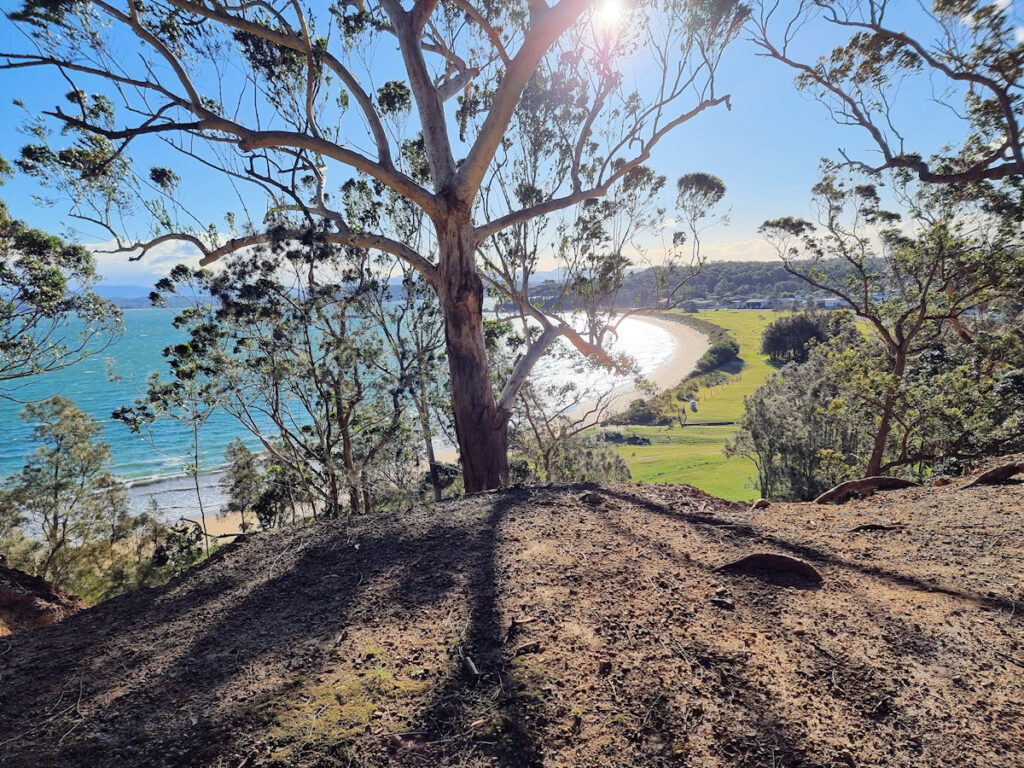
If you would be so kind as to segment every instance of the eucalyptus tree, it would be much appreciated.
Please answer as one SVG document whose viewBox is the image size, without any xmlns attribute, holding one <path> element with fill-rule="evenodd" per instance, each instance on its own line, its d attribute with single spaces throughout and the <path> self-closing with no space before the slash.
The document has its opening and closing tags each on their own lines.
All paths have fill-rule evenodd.
<svg viewBox="0 0 1024 768">
<path fill-rule="evenodd" d="M 310 231 L 300 244 L 287 240 L 229 256 L 218 273 L 181 265 L 157 285 L 157 303 L 173 296 L 187 304 L 175 321 L 187 333 L 185 342 L 169 349 L 173 378 L 166 384 L 170 390 L 188 393 L 197 372 L 208 383 L 217 405 L 260 441 L 269 463 L 313 512 L 332 516 L 369 511 L 386 491 L 381 471 L 392 463 L 412 464 L 408 448 L 408 395 L 418 378 L 418 366 L 430 365 L 409 352 L 408 325 L 397 322 L 389 311 L 376 317 L 371 310 L 388 305 L 389 286 L 367 262 L 374 259 L 368 251 L 345 250 Z M 388 351 L 385 339 L 392 339 L 396 349 Z"/>
<path fill-rule="evenodd" d="M 175 190 L 185 168 L 134 170 L 130 159 L 155 143 L 238 184 L 261 188 L 266 198 L 246 197 L 246 210 L 276 212 L 296 241 L 311 227 L 335 244 L 390 252 L 418 271 L 437 294 L 443 315 L 454 417 L 467 491 L 496 487 L 507 478 L 507 423 L 519 389 L 539 355 L 557 336 L 567 336 L 584 355 L 603 355 L 604 327 L 583 334 L 557 316 L 526 307 L 543 328 L 496 397 L 489 373 L 483 332 L 484 278 L 496 282 L 525 307 L 530 301 L 505 279 L 534 269 L 525 254 L 512 248 L 501 257 L 507 268 L 494 275 L 480 258 L 482 248 L 508 229 L 607 195 L 650 159 L 655 146 L 679 125 L 730 101 L 715 79 L 724 48 L 737 36 L 748 10 L 734 0 L 638 0 L 628 3 L 575 0 L 480 3 L 463 0 L 336 2 L 318 12 L 284 0 L 231 4 L 201 0 L 53 2 L 29 0 L 9 18 L 28 34 L 8 37 L 16 48 L 0 55 L 6 70 L 50 66 L 56 82 L 72 81 L 71 110 L 56 106 L 31 125 L 37 137 L 23 152 L 22 166 L 64 190 L 75 214 L 107 228 L 117 247 L 139 257 L 170 241 L 187 242 L 201 252 L 203 265 L 275 237 L 259 215 L 229 219 L 226 234 L 194 215 Z M 353 227 L 331 180 L 341 167 L 371 183 L 382 197 L 397 196 L 422 211 L 436 256 L 413 248 L 384 227 Z M 54 152 L 48 126 L 59 125 L 72 147 Z M 143 218 L 156 224 L 150 232 L 131 227 Z"/>
<path fill-rule="evenodd" d="M 881 395 L 893 381 L 891 364 L 883 342 L 874 335 L 849 327 L 811 349 L 806 362 L 787 364 L 749 397 L 735 437 L 727 444 L 726 452 L 751 458 L 757 468 L 761 494 L 766 498 L 810 500 L 837 483 L 863 476 L 878 432 Z M 892 427 L 880 471 L 924 480 L 938 473 L 958 473 L 981 458 L 1017 452 L 1024 446 L 1024 337 L 1020 332 L 1020 322 L 992 312 L 967 342 L 949 328 L 907 361 L 892 412 Z"/>
<path fill-rule="evenodd" d="M 835 165 L 826 162 L 822 179 L 813 189 L 819 213 L 817 224 L 789 216 L 767 221 L 759 229 L 777 251 L 785 270 L 837 298 L 864 321 L 883 354 L 867 356 L 847 350 L 849 378 L 862 381 L 859 397 L 870 406 L 872 443 L 866 465 L 867 475 L 876 475 L 883 468 L 893 426 L 907 393 L 906 376 L 914 358 L 934 346 L 949 331 L 967 343 L 972 341 L 971 317 L 995 302 L 1019 298 L 1020 277 L 1024 272 L 1024 254 L 1019 227 L 1003 217 L 984 214 L 975 203 L 955 202 L 934 187 L 921 186 L 906 170 L 888 174 L 845 174 Z M 896 203 L 900 211 L 888 210 L 883 196 Z"/>
<path fill-rule="evenodd" d="M 825 103 L 836 122 L 864 130 L 874 152 L 872 156 L 843 155 L 850 164 L 861 169 L 906 169 L 926 183 L 961 184 L 968 195 L 989 197 L 994 208 L 1024 219 L 1024 21 L 1014 3 L 985 0 L 934 0 L 915 4 L 885 0 L 756 0 L 748 28 L 760 53 L 793 69 L 797 87 Z M 949 107 L 944 119 L 959 133 L 945 138 L 945 149 L 920 146 L 920 114 L 930 101 Z M 818 47 L 819 56 L 805 53 Z M 831 34 L 839 36 L 833 48 Z"/>
<path fill-rule="evenodd" d="M 375 324 L 375 332 L 381 336 L 385 353 L 380 359 L 378 375 L 401 386 L 414 412 L 413 419 L 423 451 L 421 458 L 427 465 L 427 481 L 435 501 L 441 500 L 445 483 L 435 444 L 436 437 L 454 444 L 449 393 L 446 383 L 444 326 L 436 296 L 416 272 L 399 262 L 393 266 L 398 273 L 389 283 L 389 289 L 370 292 L 365 309 L 366 317 Z M 408 473 L 408 466 L 399 468 L 402 473 Z"/>
<path fill-rule="evenodd" d="M 172 373 L 171 378 L 162 378 L 159 371 L 153 371 L 148 378 L 145 393 L 131 405 L 119 407 L 112 412 L 112 417 L 128 426 L 133 433 L 145 435 L 155 450 L 181 459 L 183 472 L 191 479 L 200 518 L 198 522 L 185 519 L 201 529 L 206 557 L 210 554 L 208 529 L 201 485 L 203 453 L 201 449 L 201 438 L 205 425 L 221 405 L 224 394 L 214 363 L 200 354 L 201 348 L 194 344 L 181 343 L 167 346 L 162 353 Z M 154 423 L 161 420 L 175 422 L 187 431 L 190 438 L 184 455 L 171 454 L 166 445 L 162 445 L 153 427 Z"/>
<path fill-rule="evenodd" d="M 225 452 L 225 466 L 221 481 L 221 486 L 228 498 L 226 508 L 228 512 L 237 513 L 240 517 L 240 529 L 244 534 L 253 526 L 246 521 L 246 513 L 254 511 L 263 490 L 263 476 L 258 455 L 252 452 L 241 439 L 237 438 L 227 445 Z"/>
<path fill-rule="evenodd" d="M 788 364 L 772 375 L 748 397 L 735 434 L 726 443 L 725 454 L 748 457 L 757 468 L 759 494 L 765 499 L 811 500 L 838 483 L 858 475 L 863 468 L 862 450 L 866 443 L 870 449 L 870 436 L 863 419 L 847 418 L 842 405 L 844 392 L 840 378 L 821 347 L 813 349 L 806 362 Z"/>
<path fill-rule="evenodd" d="M 111 555 L 117 542 L 126 538 L 136 527 L 128 512 L 128 496 L 124 485 L 104 470 L 110 458 L 110 446 L 101 439 L 103 429 L 94 419 L 81 411 L 67 398 L 56 396 L 46 400 L 26 405 L 21 416 L 32 425 L 32 441 L 38 445 L 27 457 L 21 470 L 7 478 L 0 492 L 0 519 L 16 517 L 22 520 L 21 530 L 36 544 L 30 567 L 35 573 L 64 587 L 80 588 L 82 572 L 93 565 L 89 552 L 99 542 L 107 542 L 106 554 Z M 113 567 L 115 561 L 109 560 L 99 568 Z"/>
</svg>

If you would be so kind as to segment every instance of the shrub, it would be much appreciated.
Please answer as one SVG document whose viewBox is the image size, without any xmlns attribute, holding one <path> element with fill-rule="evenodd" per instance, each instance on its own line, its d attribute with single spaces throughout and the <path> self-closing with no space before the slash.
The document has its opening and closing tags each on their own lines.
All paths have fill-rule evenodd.
<svg viewBox="0 0 1024 768">
<path fill-rule="evenodd" d="M 849 334 L 853 329 L 853 322 L 848 312 L 840 311 L 827 313 L 803 313 L 782 317 L 767 326 L 762 335 L 760 351 L 776 362 L 792 361 L 802 363 L 807 361 L 812 342 L 821 344 L 844 333 Z"/>
<path fill-rule="evenodd" d="M 657 403 L 653 399 L 650 403 L 643 399 L 637 399 L 632 401 L 626 411 L 609 419 L 609 423 L 618 424 L 649 425 L 661 425 L 670 423 L 670 419 L 663 417 Z"/>
<path fill-rule="evenodd" d="M 740 348 L 737 342 L 731 338 L 726 338 L 714 343 L 698 361 L 696 365 L 696 370 L 702 373 L 706 373 L 716 369 L 738 358 Z"/>
</svg>

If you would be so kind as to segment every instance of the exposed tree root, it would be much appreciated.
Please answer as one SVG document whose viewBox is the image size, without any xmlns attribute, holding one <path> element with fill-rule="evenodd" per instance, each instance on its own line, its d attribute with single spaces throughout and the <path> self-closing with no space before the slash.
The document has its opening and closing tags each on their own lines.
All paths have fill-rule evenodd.
<svg viewBox="0 0 1024 768">
<path fill-rule="evenodd" d="M 850 494 L 859 493 L 865 493 L 880 490 L 894 490 L 917 486 L 919 484 L 900 478 L 885 476 L 873 476 L 865 478 L 844 482 L 825 492 L 815 499 L 815 503 L 824 504 L 842 500 Z"/>
<path fill-rule="evenodd" d="M 969 488 L 980 485 L 994 484 L 1004 482 L 1010 480 L 1013 476 L 1024 472 L 1024 461 L 1018 461 L 1004 464 L 983 473 L 976 478 L 964 487 Z"/>
<path fill-rule="evenodd" d="M 721 566 L 718 571 L 740 572 L 755 575 L 759 572 L 767 571 L 772 573 L 795 576 L 820 585 L 824 580 L 818 571 L 811 565 L 801 560 L 784 555 L 772 553 L 755 553 Z"/>
</svg>

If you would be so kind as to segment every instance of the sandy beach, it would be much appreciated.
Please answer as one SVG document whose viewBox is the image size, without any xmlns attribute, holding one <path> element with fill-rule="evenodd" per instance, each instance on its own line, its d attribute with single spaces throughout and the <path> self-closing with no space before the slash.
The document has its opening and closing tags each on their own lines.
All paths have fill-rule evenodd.
<svg viewBox="0 0 1024 768">
<path fill-rule="evenodd" d="M 635 320 L 658 327 L 670 335 L 674 346 L 671 356 L 647 377 L 659 391 L 672 387 L 693 370 L 697 361 L 709 347 L 709 340 L 698 331 L 683 324 L 648 315 L 636 315 Z M 131 490 L 133 497 L 145 495 L 146 501 L 152 491 L 157 491 L 158 501 L 165 503 L 173 500 L 167 520 L 172 521 L 182 516 L 194 517 L 198 512 L 189 496 L 190 492 L 181 478 L 176 478 Z M 218 513 L 226 501 L 218 485 L 220 472 L 204 474 L 204 501 L 207 507 L 207 526 L 211 535 L 222 535 L 238 532 L 240 523 L 238 515 L 222 515 Z M 644 396 L 631 380 L 615 390 L 610 404 L 600 418 L 605 418 L 626 409 L 632 400 Z M 439 452 L 438 461 L 451 462 L 457 461 L 457 452 L 453 449 Z M 593 401 L 580 406 L 576 412 L 593 408 Z M 137 503 L 141 512 L 143 499 L 138 499 Z"/>
<path fill-rule="evenodd" d="M 675 344 L 671 358 L 659 366 L 649 378 L 659 391 L 673 387 L 692 371 L 700 357 L 706 352 L 710 345 L 706 336 L 690 326 L 649 315 L 636 315 L 636 319 L 662 329 L 671 335 Z M 605 416 L 609 416 L 625 410 L 633 399 L 643 396 L 633 383 L 616 390 L 613 402 Z"/>
</svg>

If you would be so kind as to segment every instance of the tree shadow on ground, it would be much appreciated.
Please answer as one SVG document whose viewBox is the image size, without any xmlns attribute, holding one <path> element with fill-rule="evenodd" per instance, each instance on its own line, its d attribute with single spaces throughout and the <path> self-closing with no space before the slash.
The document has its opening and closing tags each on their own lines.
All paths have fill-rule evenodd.
<svg viewBox="0 0 1024 768">
<path fill-rule="evenodd" d="M 18 686 L 19 673 L 36 679 L 13 698 L 9 687 L 4 698 L 19 701 L 1 717 L 0 762 L 12 766 L 57 763 L 64 765 L 174 765 L 213 761 L 233 730 L 272 728 L 281 703 L 304 696 L 309 681 L 340 662 L 339 653 L 351 653 L 344 640 L 355 627 L 370 628 L 379 635 L 441 607 L 466 631 L 454 633 L 452 647 L 429 649 L 442 658 L 440 682 L 434 685 L 415 728 L 433 743 L 465 730 L 481 695 L 502 695 L 502 739 L 488 747 L 503 766 L 533 765 L 528 735 L 517 730 L 515 691 L 503 688 L 510 677 L 501 656 L 502 636 L 496 600 L 494 553 L 502 518 L 521 498 L 512 491 L 495 496 L 488 514 L 467 513 L 450 521 L 439 517 L 404 532 L 401 521 L 379 527 L 368 521 L 356 531 L 341 525 L 318 526 L 286 536 L 266 537 L 258 551 L 247 553 L 248 541 L 221 555 L 218 560 L 165 587 L 101 605 L 33 640 L 44 661 L 25 648 L 30 663 L 23 665 L 19 647 L 6 661 L 16 660 L 22 668 L 3 685 Z M 74 709 L 55 723 L 42 716 L 66 700 L 69 682 L 78 680 Z M 395 758 L 421 764 L 421 753 L 399 749 Z M 470 680 L 460 660 L 471 657 L 481 675 Z M 276 542 L 284 549 L 276 555 L 266 550 Z M 238 682 L 249 676 L 251 695 Z M 27 636 L 15 639 L 14 646 L 26 646 Z"/>
<path fill-rule="evenodd" d="M 715 370 L 731 375 L 740 375 L 746 366 L 745 360 L 741 357 L 737 357 L 719 366 Z"/>
</svg>

